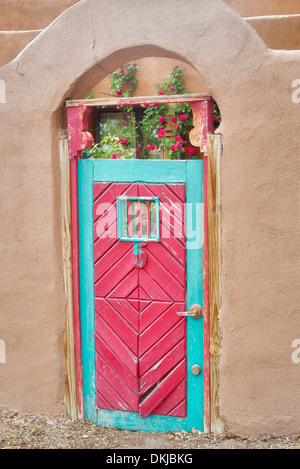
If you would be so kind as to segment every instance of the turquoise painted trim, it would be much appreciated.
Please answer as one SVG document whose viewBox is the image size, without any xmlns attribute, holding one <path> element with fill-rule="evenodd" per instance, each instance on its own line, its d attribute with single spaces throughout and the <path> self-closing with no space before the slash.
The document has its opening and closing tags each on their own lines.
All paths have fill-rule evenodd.
<svg viewBox="0 0 300 469">
<path fill-rule="evenodd" d="M 94 335 L 95 326 L 94 299 L 94 277 L 93 228 L 93 167 L 94 165 L 92 160 L 78 160 L 78 206 L 79 228 L 79 270 L 80 292 L 80 308 L 82 359 L 83 377 L 83 389 L 85 417 L 92 422 L 97 422 L 97 416 L 95 392 L 96 386 L 95 346 Z"/>
<path fill-rule="evenodd" d="M 202 263 L 203 229 L 203 164 L 201 160 L 187 161 L 186 209 L 189 211 L 186 214 L 186 256 L 187 270 L 186 274 L 187 282 L 187 308 L 189 309 L 192 304 L 199 304 L 203 307 L 203 280 Z M 203 327 L 203 318 L 197 319 L 187 317 L 187 372 L 188 379 L 187 388 L 188 392 L 187 401 L 187 413 L 189 421 L 189 428 L 193 426 L 200 431 L 204 431 L 204 386 L 203 363 Z M 191 367 L 195 364 L 199 365 L 202 371 L 200 375 L 196 376 L 191 373 Z"/>
<path fill-rule="evenodd" d="M 202 275 L 202 221 L 203 193 L 202 177 L 203 171 L 202 161 L 135 161 L 80 160 L 78 167 L 79 189 L 79 238 L 80 260 L 80 294 L 83 376 L 83 386 L 85 409 L 85 417 L 92 422 L 101 425 L 108 425 L 126 429 L 160 432 L 183 430 L 190 431 L 193 427 L 204 432 L 204 390 L 203 373 L 196 377 L 190 372 L 192 364 L 198 364 L 203 371 L 203 320 L 187 318 L 187 418 L 180 418 L 150 415 L 144 420 L 136 413 L 102 410 L 96 409 L 96 377 L 94 331 L 94 288 L 93 235 L 93 181 L 132 182 L 137 181 L 159 183 L 186 183 L 186 192 L 187 206 L 191 206 L 190 210 L 186 217 L 187 253 L 187 309 L 194 303 L 202 304 L 203 298 Z M 196 203 L 200 208 L 196 218 Z M 200 239 L 195 235 L 194 231 L 200 235 Z"/>
<path fill-rule="evenodd" d="M 174 182 L 186 182 L 186 161 L 182 160 L 175 161 L 165 160 L 94 160 L 95 164 L 95 174 L 94 172 L 95 181 L 128 182 L 137 182 L 141 181 L 149 183 L 152 182 L 163 182 L 167 183 Z"/>
</svg>

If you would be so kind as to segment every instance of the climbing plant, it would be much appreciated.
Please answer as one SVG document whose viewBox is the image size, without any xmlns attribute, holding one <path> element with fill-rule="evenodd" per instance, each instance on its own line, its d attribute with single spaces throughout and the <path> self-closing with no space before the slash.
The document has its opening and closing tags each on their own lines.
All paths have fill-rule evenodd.
<svg viewBox="0 0 300 469">
<path fill-rule="evenodd" d="M 148 159 L 163 153 L 169 159 L 189 158 L 196 158 L 196 148 L 190 145 L 188 135 L 193 123 L 191 107 L 188 103 L 162 104 L 155 100 L 152 104 L 143 104 L 143 115 L 141 119 L 136 119 L 134 109 L 132 105 L 116 107 L 123 112 L 123 125 L 119 130 L 118 135 L 106 135 L 99 143 L 94 145 L 87 153 L 87 157 L 100 158 L 139 158 Z M 138 80 L 135 76 L 139 66 L 135 63 L 126 63 L 118 70 L 111 74 L 110 81 L 111 93 L 121 97 L 131 97 L 137 86 Z M 184 84 L 183 64 L 175 64 L 170 73 L 161 83 L 154 84 L 156 90 L 155 95 L 181 95 L 189 93 Z M 220 115 L 216 106 L 214 114 L 217 123 L 220 119 Z M 133 149 L 133 142 L 137 143 Z"/>
</svg>

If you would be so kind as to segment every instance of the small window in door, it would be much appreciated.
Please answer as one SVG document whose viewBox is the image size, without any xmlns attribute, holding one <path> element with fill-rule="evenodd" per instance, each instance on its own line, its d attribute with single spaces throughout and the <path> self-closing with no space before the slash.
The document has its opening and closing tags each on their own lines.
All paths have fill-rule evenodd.
<svg viewBox="0 0 300 469">
<path fill-rule="evenodd" d="M 159 223 L 159 197 L 117 197 L 117 220 L 118 238 L 122 241 L 147 242 L 159 242 L 160 238 Z"/>
</svg>

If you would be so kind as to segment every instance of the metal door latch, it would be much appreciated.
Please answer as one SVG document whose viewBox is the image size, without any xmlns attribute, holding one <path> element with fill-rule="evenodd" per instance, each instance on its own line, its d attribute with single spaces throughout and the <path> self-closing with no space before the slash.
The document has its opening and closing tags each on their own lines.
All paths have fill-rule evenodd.
<svg viewBox="0 0 300 469">
<path fill-rule="evenodd" d="M 188 317 L 188 316 L 192 317 L 196 319 L 201 318 L 203 315 L 203 311 L 202 307 L 198 304 L 195 304 L 191 306 L 189 311 L 187 312 L 176 312 L 177 316 L 183 316 Z"/>
</svg>

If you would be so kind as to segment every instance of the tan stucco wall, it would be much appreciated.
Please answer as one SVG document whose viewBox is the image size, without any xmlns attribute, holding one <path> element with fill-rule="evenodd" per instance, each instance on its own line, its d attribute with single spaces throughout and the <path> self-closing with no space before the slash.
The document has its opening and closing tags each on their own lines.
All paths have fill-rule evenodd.
<svg viewBox="0 0 300 469">
<path fill-rule="evenodd" d="M 36 30 L 32 31 L 0 31 L 0 66 L 10 62 L 42 31 L 40 30 Z"/>
<path fill-rule="evenodd" d="M 294 50 L 300 50 L 300 14 L 298 15 L 266 17 L 247 18 L 247 22 L 256 30 L 259 35 L 269 48 L 275 49 Z"/>
<path fill-rule="evenodd" d="M 0 30 L 15 31 L 41 29 L 45 28 L 58 16 L 65 10 L 79 1 L 80 0 L 1 0 L 0 5 Z"/>
<path fill-rule="evenodd" d="M 263 16 L 274 15 L 281 15 L 300 14 L 300 4 L 299 0 L 222 0 L 226 3 L 234 10 L 243 17 Z"/>
<path fill-rule="evenodd" d="M 222 309 L 220 316 L 222 343 L 220 367 L 220 412 L 227 430 L 242 434 L 277 434 L 300 433 L 299 385 L 299 365 L 292 362 L 292 341 L 300 335 L 299 304 L 299 197 L 299 105 L 292 101 L 293 81 L 300 78 L 300 51 L 270 51 L 249 25 L 219 0 L 190 0 L 191 12 L 181 8 L 182 0 L 151 0 L 112 0 L 108 9 L 98 0 L 84 0 L 62 15 L 13 61 L 0 68 L 1 183 L 0 296 L 0 339 L 7 343 L 7 363 L 0 365 L 0 406 L 48 414 L 63 413 L 64 374 L 63 332 L 65 323 L 65 301 L 61 248 L 60 181 L 58 142 L 63 116 L 64 97 L 85 93 L 125 62 L 155 56 L 166 57 L 191 64 L 202 75 L 208 89 L 221 108 L 224 151 L 221 170 L 222 236 Z"/>
<path fill-rule="evenodd" d="M 41 2 L 20 0 L 10 1 L 6 0 L 0 4 L 0 66 L 4 65 L 17 56 L 28 43 L 41 32 L 41 28 L 45 28 L 58 16 L 65 10 L 79 1 L 77 0 L 65 0 L 61 2 L 50 0 Z M 297 0 L 292 0 L 288 2 L 269 0 L 255 0 L 246 2 L 243 0 L 227 0 L 228 5 L 235 10 L 242 16 L 248 16 L 247 21 L 257 32 L 269 48 L 276 49 L 295 50 L 300 49 L 300 15 L 300 2 Z M 279 15 L 277 16 L 264 16 L 266 15 Z"/>
</svg>

